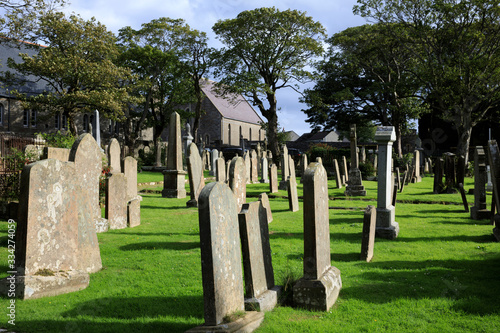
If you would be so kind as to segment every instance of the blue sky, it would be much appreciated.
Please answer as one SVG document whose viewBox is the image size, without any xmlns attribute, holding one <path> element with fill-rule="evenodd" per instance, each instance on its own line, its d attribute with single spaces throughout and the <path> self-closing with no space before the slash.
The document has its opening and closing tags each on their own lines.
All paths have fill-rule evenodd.
<svg viewBox="0 0 500 333">
<path fill-rule="evenodd" d="M 350 27 L 366 24 L 366 20 L 352 13 L 352 7 L 356 4 L 356 0 L 333 0 L 275 1 L 255 0 L 251 1 L 235 0 L 135 0 L 108 0 L 104 1 L 90 0 L 71 0 L 70 5 L 65 8 L 65 12 L 78 14 L 85 19 L 95 18 L 116 34 L 120 28 L 127 26 L 138 29 L 142 24 L 161 17 L 182 18 L 193 28 L 208 33 L 210 46 L 221 47 L 220 43 L 216 40 L 211 28 L 218 20 L 232 18 L 242 11 L 262 7 L 269 7 L 274 6 L 282 10 L 290 8 L 304 11 L 315 20 L 323 24 L 327 30 L 328 36 Z M 279 91 L 277 96 L 278 105 L 281 109 L 278 114 L 280 125 L 287 130 L 292 130 L 300 135 L 310 131 L 305 115 L 300 110 L 306 106 L 299 102 L 299 94 L 290 89 Z"/>
</svg>

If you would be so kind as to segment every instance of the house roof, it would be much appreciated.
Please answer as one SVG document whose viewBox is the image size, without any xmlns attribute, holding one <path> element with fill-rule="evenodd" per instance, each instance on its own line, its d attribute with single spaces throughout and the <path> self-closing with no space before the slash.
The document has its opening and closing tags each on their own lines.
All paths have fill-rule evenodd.
<svg viewBox="0 0 500 333">
<path fill-rule="evenodd" d="M 201 85 L 203 92 L 221 114 L 222 116 L 226 118 L 256 124 L 258 124 L 263 121 L 253 108 L 242 95 L 232 94 L 227 98 L 222 97 L 215 92 L 214 87 L 215 82 L 210 80 L 204 80 Z"/>
<path fill-rule="evenodd" d="M 305 141 L 322 140 L 333 131 L 324 131 L 326 132 L 307 133 L 306 133 L 299 137 L 296 141 Z"/>
</svg>

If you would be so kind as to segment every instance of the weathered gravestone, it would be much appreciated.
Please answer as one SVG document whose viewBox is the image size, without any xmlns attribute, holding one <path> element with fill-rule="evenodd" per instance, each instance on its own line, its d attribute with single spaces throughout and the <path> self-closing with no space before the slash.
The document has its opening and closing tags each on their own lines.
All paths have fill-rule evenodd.
<svg viewBox="0 0 500 333">
<path fill-rule="evenodd" d="M 123 168 L 124 174 L 126 181 L 126 194 L 127 210 L 127 225 L 130 227 L 134 227 L 140 225 L 140 202 L 142 201 L 142 197 L 137 194 L 137 160 L 130 156 L 126 156 L 123 161 Z"/>
<path fill-rule="evenodd" d="M 349 196 L 366 196 L 366 191 L 362 183 L 362 177 L 361 172 L 359 169 L 359 163 L 357 151 L 357 145 L 356 124 L 352 124 L 350 129 L 351 151 L 351 167 L 349 171 L 348 184 L 347 183 L 345 194 Z"/>
<path fill-rule="evenodd" d="M 411 181 L 413 183 L 417 183 L 422 181 L 422 179 L 420 173 L 420 162 L 421 160 L 420 155 L 421 151 L 418 149 L 414 151 L 413 169 L 414 167 L 414 172 L 412 176 Z"/>
<path fill-rule="evenodd" d="M 435 162 L 434 171 L 433 194 L 437 194 L 442 193 L 444 189 L 444 185 L 442 180 L 443 176 L 443 159 L 438 157 Z"/>
<path fill-rule="evenodd" d="M 257 152 L 254 150 L 252 150 L 250 154 L 251 169 L 250 174 L 250 182 L 253 183 L 257 183 L 259 182 L 258 177 L 258 161 Z"/>
<path fill-rule="evenodd" d="M 482 146 L 476 146 L 475 150 L 474 159 L 474 205 L 471 209 L 470 215 L 472 219 L 476 220 L 483 219 L 490 219 L 491 215 L 491 211 L 487 209 L 486 194 L 486 183 L 487 179 L 486 168 L 486 155 L 484 150 Z"/>
<path fill-rule="evenodd" d="M 219 182 L 225 183 L 226 181 L 226 169 L 225 160 L 222 158 L 217 158 L 215 165 L 216 167 L 216 172 L 215 177 L 216 175 L 216 181 Z"/>
<path fill-rule="evenodd" d="M 488 143 L 488 157 L 490 166 L 492 183 L 493 185 L 493 198 L 495 205 L 498 211 L 500 204 L 500 152 L 496 140 L 489 140 Z M 500 214 L 496 213 L 493 217 L 495 225 L 493 230 L 493 234 L 496 240 L 500 242 Z"/>
<path fill-rule="evenodd" d="M 374 245 L 375 240 L 376 218 L 376 210 L 374 206 L 370 205 L 365 209 L 364 214 L 362 238 L 361 254 L 360 259 L 369 263 L 373 257 Z"/>
<path fill-rule="evenodd" d="M 389 239 L 393 239 L 397 237 L 399 232 L 399 224 L 395 220 L 395 208 L 392 204 L 392 174 L 391 170 L 392 166 L 392 145 L 396 138 L 395 131 L 393 126 L 383 126 L 377 128 L 375 135 L 375 141 L 379 144 L 378 154 L 379 158 L 378 165 L 377 205 L 376 216 L 376 233 L 378 237 Z"/>
<path fill-rule="evenodd" d="M 275 286 L 270 244 L 269 240 L 268 219 L 266 209 L 259 201 L 244 204 L 241 211 L 238 215 L 241 241 L 245 282 L 245 310 L 268 311 L 272 310 L 276 306 L 279 294 L 281 288 Z"/>
<path fill-rule="evenodd" d="M 463 185 L 464 183 L 465 175 L 466 171 L 465 158 L 463 155 L 459 155 L 457 160 L 456 167 L 456 184 L 462 183 Z"/>
<path fill-rule="evenodd" d="M 199 154 L 197 146 L 193 143 L 189 147 L 189 151 L 188 155 L 187 164 L 189 177 L 190 193 L 190 199 L 187 203 L 187 207 L 198 207 L 198 199 L 202 189 L 205 185 L 204 177 L 203 173 L 202 160 Z"/>
<path fill-rule="evenodd" d="M 71 148 L 68 159 L 70 161 L 75 163 L 76 173 L 79 175 L 81 183 L 81 188 L 85 196 L 88 196 L 91 203 L 91 215 L 97 232 L 107 231 L 108 227 L 108 223 L 102 216 L 99 200 L 99 187 L 100 177 L 102 173 L 102 153 L 94 138 L 89 133 L 80 135 Z"/>
<path fill-rule="evenodd" d="M 241 210 L 242 206 L 246 201 L 246 178 L 245 163 L 241 157 L 236 157 L 231 160 L 229 175 L 229 186 L 233 192 L 234 196 L 235 196 L 238 209 L 238 213 Z"/>
<path fill-rule="evenodd" d="M 122 229 L 127 227 L 127 181 L 123 173 L 112 174 L 108 179 L 106 189 L 106 206 L 105 210 L 106 218 L 108 221 L 109 229 Z"/>
<path fill-rule="evenodd" d="M 269 181 L 270 187 L 270 193 L 277 193 L 278 191 L 278 179 L 277 168 L 276 164 L 272 163 L 269 168 L 270 182 Z"/>
<path fill-rule="evenodd" d="M 268 160 L 266 157 L 262 157 L 261 160 L 261 177 L 260 182 L 263 183 L 269 183 L 269 175 Z"/>
<path fill-rule="evenodd" d="M 304 255 L 303 268 L 304 276 L 297 282 L 293 288 L 293 299 L 296 306 L 305 308 L 311 310 L 328 311 L 335 302 L 337 298 L 342 285 L 341 281 L 340 272 L 336 267 L 331 266 L 330 249 L 330 241 L 328 195 L 328 190 L 326 170 L 320 163 L 312 162 L 306 171 L 304 179 Z"/>
<path fill-rule="evenodd" d="M 251 163 L 250 152 L 248 151 L 247 150 L 244 154 L 243 159 L 245 167 L 245 176 L 246 182 L 247 184 L 251 183 Z"/>
<path fill-rule="evenodd" d="M 268 196 L 266 193 L 261 193 L 259 196 L 259 200 L 264 208 L 266 209 L 267 217 L 267 222 L 270 223 L 273 221 L 272 213 Z"/>
<path fill-rule="evenodd" d="M 182 155 L 182 143 L 180 125 L 180 115 L 175 111 L 170 118 L 170 123 L 167 156 L 167 162 L 166 169 L 162 172 L 164 176 L 164 187 L 162 191 L 162 197 L 173 198 L 186 198 L 185 181 L 185 176 L 187 172 L 183 170 Z"/>
<path fill-rule="evenodd" d="M 63 162 L 53 159 L 47 159 L 30 164 L 24 167 L 21 177 L 21 190 L 16 235 L 15 270 L 15 276 L 2 280 L 0 293 L 7 294 L 9 284 L 15 281 L 16 298 L 30 299 L 56 295 L 84 289 L 89 285 L 89 274 L 98 271 L 102 268 L 99 247 L 94 224 L 91 198 L 81 185 L 81 179 L 74 162 Z"/>
<path fill-rule="evenodd" d="M 297 189 L 297 184 L 295 175 L 295 171 L 293 171 L 291 175 L 288 178 L 288 183 L 287 187 L 289 204 L 289 209 L 293 212 L 295 212 L 299 210 L 299 205 Z M 290 170 L 295 170 L 293 159 L 290 158 L 289 161 Z"/>
<path fill-rule="evenodd" d="M 456 186 L 457 188 L 456 179 L 456 168 L 455 157 L 456 155 L 450 152 L 444 154 L 445 164 L 445 180 L 446 192 L 451 194 L 452 193 L 456 193 Z"/>
<path fill-rule="evenodd" d="M 56 159 L 60 161 L 66 162 L 69 161 L 69 157 L 70 149 L 65 148 L 45 147 L 44 147 L 41 159 Z"/>
<path fill-rule="evenodd" d="M 306 168 L 307 170 L 308 162 L 307 156 L 304 152 L 301 156 L 300 167 L 300 172 L 301 178 L 300 183 L 303 183 L 303 179 L 302 179 L 305 173 Z"/>
<path fill-rule="evenodd" d="M 338 189 L 342 188 L 342 180 L 338 163 L 337 159 L 334 159 L 333 161 L 336 180 L 336 188 Z"/>
<path fill-rule="evenodd" d="M 210 170 L 209 175 L 214 176 L 216 175 L 216 162 L 219 157 L 219 153 L 217 149 L 213 149 L 211 152 L 210 157 L 210 162 L 211 166 Z"/>
<path fill-rule="evenodd" d="M 279 189 L 283 190 L 287 190 L 287 186 L 288 184 L 287 182 L 290 175 L 289 159 L 288 150 L 285 144 L 282 147 L 281 165 L 281 169 L 282 179 L 279 184 Z"/>
<path fill-rule="evenodd" d="M 111 174 L 120 173 L 121 173 L 121 150 L 120 145 L 117 139 L 116 138 L 112 138 L 108 147 L 108 160 Z"/>
<path fill-rule="evenodd" d="M 246 317 L 230 324 L 223 323 L 225 317 L 239 311 L 244 311 L 244 295 L 241 258 L 241 251 L 239 239 L 238 206 L 230 189 L 225 184 L 214 182 L 206 185 L 199 196 L 199 223 L 204 305 L 204 314 L 205 324 L 187 332 L 198 332 L 227 331 L 234 332 L 239 330 L 243 331 L 250 318 L 251 323 L 258 325 L 263 319 L 263 313 L 253 312 L 247 313 Z M 242 164 L 244 163 L 240 158 L 232 160 Z"/>
</svg>

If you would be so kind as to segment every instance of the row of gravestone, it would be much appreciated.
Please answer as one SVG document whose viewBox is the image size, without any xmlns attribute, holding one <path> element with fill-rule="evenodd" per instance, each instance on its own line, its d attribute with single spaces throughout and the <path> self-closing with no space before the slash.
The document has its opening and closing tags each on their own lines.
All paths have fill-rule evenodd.
<svg viewBox="0 0 500 333">
<path fill-rule="evenodd" d="M 137 164 L 133 158 L 124 158 L 124 174 L 120 172 L 122 167 L 115 161 L 120 156 L 115 153 L 116 144 L 112 142 L 109 147 L 109 152 L 112 174 L 107 184 L 106 211 L 107 220 L 102 218 L 99 202 L 99 181 L 102 171 L 102 152 L 91 134 L 83 134 L 75 142 L 71 150 L 66 150 L 47 148 L 44 154 L 47 158 L 25 166 L 21 176 L 21 193 L 19 203 L 19 213 L 16 232 L 16 249 L 14 262 L 9 263 L 11 277 L 0 282 L 0 293 L 4 294 L 14 286 L 16 297 L 27 299 L 56 295 L 86 288 L 89 283 L 89 274 L 100 270 L 102 266 L 96 232 L 126 227 L 128 219 L 130 227 L 140 224 L 140 199 L 137 195 Z"/>
</svg>

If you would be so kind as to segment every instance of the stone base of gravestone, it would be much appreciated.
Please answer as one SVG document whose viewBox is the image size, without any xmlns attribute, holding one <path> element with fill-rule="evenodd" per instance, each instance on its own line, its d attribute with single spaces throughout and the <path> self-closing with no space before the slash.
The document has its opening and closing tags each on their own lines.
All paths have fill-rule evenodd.
<svg viewBox="0 0 500 333">
<path fill-rule="evenodd" d="M 389 208 L 376 208 L 376 236 L 380 238 L 389 239 L 394 239 L 398 237 L 399 231 L 399 224 L 396 222 L 394 222 L 395 218 L 395 210 L 393 206 Z"/>
<path fill-rule="evenodd" d="M 276 306 L 279 298 L 282 292 L 282 286 L 275 286 L 263 293 L 259 297 L 253 298 L 245 298 L 244 302 L 246 311 L 254 311 L 265 312 L 273 310 Z"/>
<path fill-rule="evenodd" d="M 95 223 L 96 233 L 98 233 L 107 232 L 109 229 L 109 224 L 108 219 L 100 217 L 102 218 L 98 218 L 94 221 Z"/>
<path fill-rule="evenodd" d="M 366 196 L 366 191 L 363 185 L 362 184 L 362 178 L 361 173 L 359 169 L 354 169 L 349 172 L 349 179 L 348 184 L 346 187 L 345 195 L 350 196 Z"/>
<path fill-rule="evenodd" d="M 140 202 L 142 201 L 142 197 L 138 196 L 138 197 L 133 199 L 129 201 L 127 208 L 127 223 L 128 227 L 135 227 L 140 225 Z"/>
<path fill-rule="evenodd" d="M 0 280 L 0 295 L 8 295 L 13 290 L 15 290 L 15 297 L 21 299 L 34 299 L 51 296 L 54 296 L 71 292 L 82 290 L 88 287 L 90 278 L 88 273 L 80 270 L 67 271 L 53 272 L 51 276 L 34 275 L 28 276 L 17 276 L 12 279 L 8 277 Z M 14 287 L 12 287 L 12 283 L 16 283 Z"/>
<path fill-rule="evenodd" d="M 185 181 L 185 175 L 187 175 L 187 172 L 182 170 L 163 170 L 164 180 L 164 187 L 162 191 L 162 197 L 171 198 L 186 198 Z"/>
<path fill-rule="evenodd" d="M 470 213 L 471 219 L 478 220 L 486 219 L 490 220 L 491 218 L 491 210 L 487 209 L 478 209 L 478 208 L 474 206 L 475 207 L 471 207 Z"/>
<path fill-rule="evenodd" d="M 251 311 L 246 313 L 244 317 L 240 318 L 233 322 L 225 323 L 215 326 L 202 325 L 191 329 L 186 331 L 186 333 L 211 333 L 218 332 L 223 333 L 242 332 L 248 333 L 252 332 L 258 328 L 264 319 L 264 312 Z"/>
<path fill-rule="evenodd" d="M 297 281 L 293 288 L 293 300 L 295 306 L 309 310 L 318 311 L 328 311 L 338 298 L 339 292 L 342 286 L 340 270 L 332 266 L 317 280 L 311 280 L 302 278 Z"/>
</svg>

